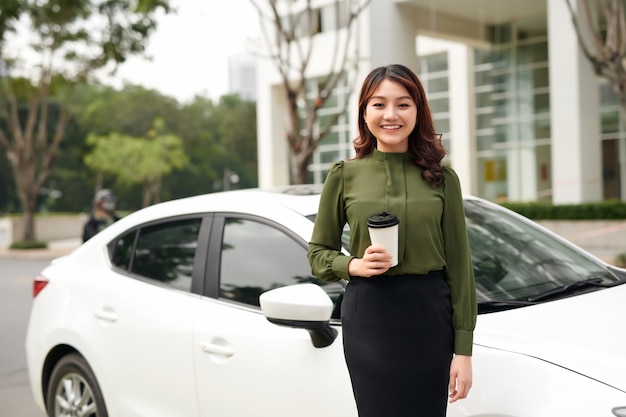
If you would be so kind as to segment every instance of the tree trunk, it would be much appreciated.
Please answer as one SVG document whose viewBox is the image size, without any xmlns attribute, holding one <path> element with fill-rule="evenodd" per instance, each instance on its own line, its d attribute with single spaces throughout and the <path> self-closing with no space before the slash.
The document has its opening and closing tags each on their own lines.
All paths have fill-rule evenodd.
<svg viewBox="0 0 626 417">
<path fill-rule="evenodd" d="M 143 192 L 142 207 L 146 207 L 152 204 L 159 203 L 161 201 L 160 196 L 161 180 L 161 176 L 149 179 L 144 182 L 143 188 Z"/>
<path fill-rule="evenodd" d="M 311 157 L 314 149 L 310 149 L 301 149 L 299 153 L 291 149 L 290 153 L 291 159 L 291 164 L 292 184 L 308 184 L 308 168 Z"/>
<path fill-rule="evenodd" d="M 26 242 L 33 242 L 36 240 L 35 231 L 35 226 L 34 217 L 35 215 L 38 190 L 32 183 L 27 185 L 22 185 L 18 192 L 18 196 L 23 210 L 24 222 L 24 227 L 22 240 Z M 14 171 L 14 175 L 18 176 L 18 173 Z"/>
<path fill-rule="evenodd" d="M 34 176 L 34 167 L 35 163 L 33 159 L 25 157 L 21 155 L 16 158 L 13 153 L 10 158 L 12 162 L 19 158 L 20 163 L 11 163 L 18 196 L 23 212 L 24 218 L 24 227 L 22 240 L 26 242 L 35 242 L 35 228 L 34 217 L 36 209 L 37 198 L 39 189 L 36 184 Z"/>
<path fill-rule="evenodd" d="M 146 207 L 150 205 L 151 195 L 151 185 L 149 181 L 146 181 L 143 186 L 142 201 L 142 207 Z"/>
<path fill-rule="evenodd" d="M 153 185 L 153 197 L 152 199 L 154 204 L 161 203 L 160 192 L 162 180 L 162 179 L 160 176 L 155 179 L 155 181 Z"/>
<path fill-rule="evenodd" d="M 33 242 L 36 240 L 35 231 L 35 222 L 34 213 L 35 215 L 34 203 L 32 208 L 26 210 L 24 214 L 24 229 L 23 240 L 26 242 Z"/>
</svg>

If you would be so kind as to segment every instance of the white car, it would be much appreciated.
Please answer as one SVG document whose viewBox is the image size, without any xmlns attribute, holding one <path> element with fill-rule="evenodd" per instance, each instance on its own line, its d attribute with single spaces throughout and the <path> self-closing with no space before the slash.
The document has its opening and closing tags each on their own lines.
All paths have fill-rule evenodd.
<svg viewBox="0 0 626 417">
<path fill-rule="evenodd" d="M 204 195 L 157 204 L 130 215 L 113 224 L 67 256 L 54 260 L 34 282 L 34 300 L 26 341 L 29 376 L 36 401 L 50 416 L 145 417 L 357 417 L 343 353 L 339 310 L 345 282 L 327 283 L 312 277 L 305 254 L 319 200 L 319 185 L 269 190 L 244 190 Z M 626 416 L 626 284 L 626 271 L 609 265 L 511 211 L 481 199 L 466 197 L 464 203 L 476 276 L 479 313 L 474 350 L 474 385 L 468 398 L 450 405 L 448 416 L 533 417 L 595 417 Z"/>
</svg>

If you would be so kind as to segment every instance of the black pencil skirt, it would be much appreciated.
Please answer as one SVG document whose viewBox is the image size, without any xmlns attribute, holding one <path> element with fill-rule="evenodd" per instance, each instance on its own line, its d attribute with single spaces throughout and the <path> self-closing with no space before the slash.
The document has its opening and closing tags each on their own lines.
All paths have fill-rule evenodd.
<svg viewBox="0 0 626 417">
<path fill-rule="evenodd" d="M 441 270 L 424 275 L 381 276 L 370 278 L 357 278 L 347 286 L 342 303 L 342 319 L 344 352 L 360 417 L 442 417 L 446 415 L 449 373 L 453 352 L 454 338 L 450 292 Z"/>
</svg>

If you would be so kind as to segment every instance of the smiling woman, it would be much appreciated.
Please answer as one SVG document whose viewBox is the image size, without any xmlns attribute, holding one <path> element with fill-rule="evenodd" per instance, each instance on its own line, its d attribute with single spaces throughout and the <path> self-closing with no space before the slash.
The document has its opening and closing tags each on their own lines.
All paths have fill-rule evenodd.
<svg viewBox="0 0 626 417">
<path fill-rule="evenodd" d="M 342 319 L 345 359 L 349 370 L 359 417 L 412 416 L 418 408 L 424 415 L 442 417 L 446 415 L 447 404 L 466 398 L 472 384 L 471 358 L 473 332 L 477 316 L 476 291 L 463 209 L 459 179 L 452 169 L 441 165 L 445 152 L 434 126 L 422 83 L 412 70 L 402 65 L 394 64 L 373 69 L 365 78 L 358 97 L 358 137 L 354 140 L 355 158 L 335 162 L 330 168 L 322 191 L 318 213 L 308 253 L 312 271 L 318 278 L 328 281 L 349 280 L 342 303 Z M 370 220 L 378 213 L 393 214 L 397 220 L 397 244 L 383 246 L 373 238 Z M 340 252 L 342 233 L 346 224 L 351 225 L 350 255 Z"/>
</svg>

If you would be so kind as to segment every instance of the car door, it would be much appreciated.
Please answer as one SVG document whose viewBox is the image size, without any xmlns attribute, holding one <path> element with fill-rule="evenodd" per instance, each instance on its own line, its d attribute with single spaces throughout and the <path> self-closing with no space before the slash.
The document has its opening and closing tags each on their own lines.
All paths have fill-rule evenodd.
<svg viewBox="0 0 626 417">
<path fill-rule="evenodd" d="M 196 376 L 201 416 L 240 417 L 245 415 L 280 417 L 344 417 L 357 416 L 342 350 L 341 335 L 327 348 L 315 348 L 307 331 L 274 325 L 263 316 L 259 308 L 258 296 L 268 289 L 304 282 L 317 282 L 338 302 L 344 288 L 338 283 L 324 283 L 311 276 L 306 256 L 306 241 L 288 229 L 289 215 L 281 217 L 281 225 L 255 217 L 226 215 L 216 218 L 213 230 L 209 271 L 211 285 L 208 289 L 209 297 L 202 303 L 194 331 L 194 348 Z"/>
<path fill-rule="evenodd" d="M 201 295 L 192 293 L 194 265 L 205 258 L 198 242 L 202 221 L 200 217 L 170 220 L 143 226 L 121 236 L 110 244 L 113 273 L 106 278 L 113 282 L 100 290 L 97 303 L 92 306 L 97 325 L 92 342 L 97 346 L 99 363 L 105 377 L 101 384 L 110 415 L 129 417 L 142 416 L 159 417 L 198 416 L 198 410 L 194 380 L 193 359 L 191 354 L 193 321 Z"/>
</svg>

